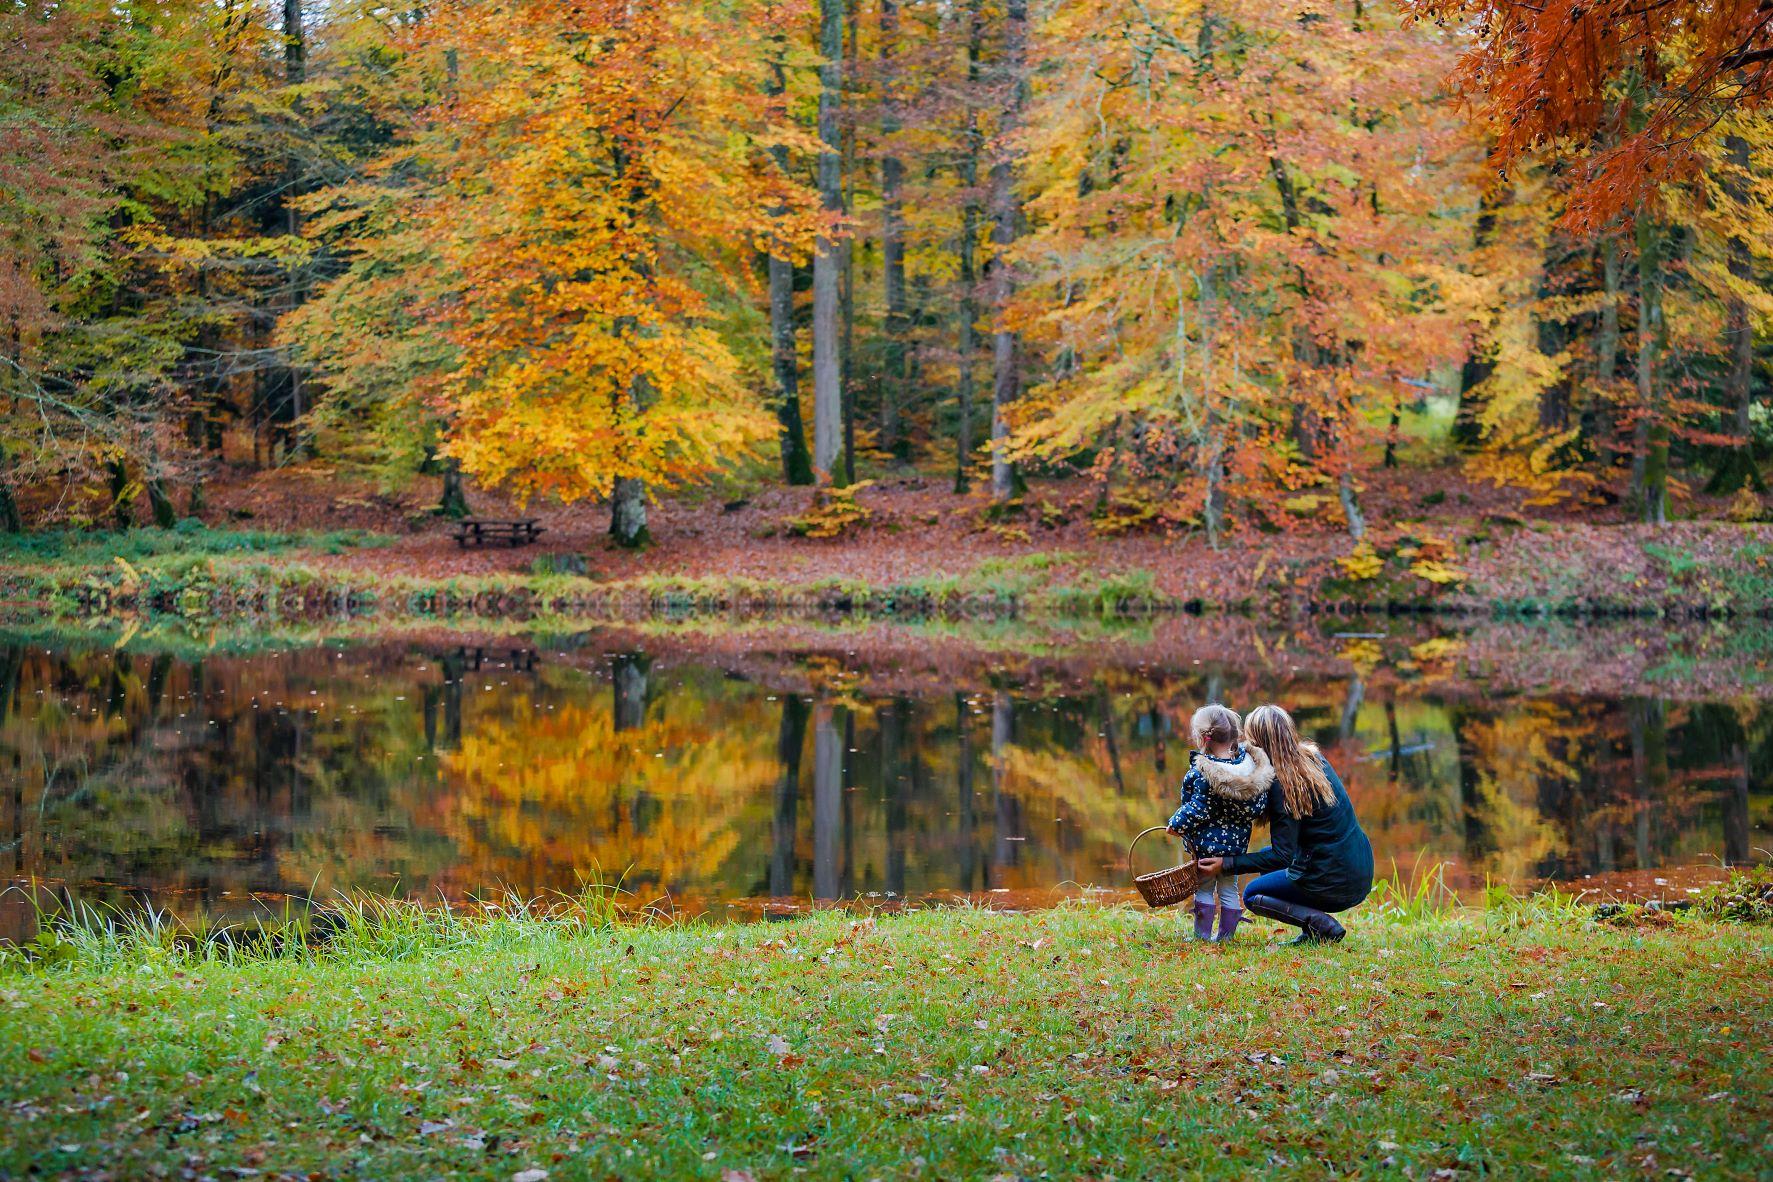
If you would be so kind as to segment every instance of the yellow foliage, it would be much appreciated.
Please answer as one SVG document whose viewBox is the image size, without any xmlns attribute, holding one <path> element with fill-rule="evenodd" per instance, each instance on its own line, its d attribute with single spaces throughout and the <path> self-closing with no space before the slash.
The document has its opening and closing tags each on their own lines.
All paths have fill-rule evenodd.
<svg viewBox="0 0 1773 1182">
<path fill-rule="evenodd" d="M 1339 652 L 1339 657 L 1354 666 L 1357 671 L 1363 674 L 1369 673 L 1384 660 L 1383 650 L 1376 640 L 1369 638 L 1357 638 L 1349 641 Z"/>
<path fill-rule="evenodd" d="M 1419 577 L 1437 585 L 1447 585 L 1461 583 L 1469 576 L 1462 570 L 1433 559 L 1423 558 L 1413 563 L 1410 567 L 1411 572 Z"/>
<path fill-rule="evenodd" d="M 862 526 L 872 519 L 873 511 L 855 499 L 859 492 L 872 485 L 873 481 L 859 481 L 844 487 L 821 488 L 814 493 L 811 505 L 806 513 L 789 519 L 785 524 L 790 533 L 808 538 L 821 539 L 837 537 Z"/>
<path fill-rule="evenodd" d="M 1451 659 L 1463 651 L 1465 646 L 1463 641 L 1449 637 L 1435 637 L 1412 646 L 1410 650 L 1412 660 L 1422 664 L 1429 664 Z"/>
<path fill-rule="evenodd" d="M 1761 520 L 1765 513 L 1765 508 L 1760 497 L 1750 488 L 1744 487 L 1738 491 L 1729 504 L 1725 515 L 1731 521 L 1741 523 L 1749 523 Z"/>
<path fill-rule="evenodd" d="M 671 0 L 639 5 L 611 0 L 562 5 L 546 0 L 493 0 L 488 4 L 443 3 L 423 24 L 415 50 L 446 44 L 460 59 L 451 102 L 428 107 L 408 147 L 386 161 L 395 195 L 383 205 L 359 252 L 378 267 L 349 273 L 321 297 L 336 305 L 356 297 L 396 315 L 406 362 L 398 374 L 405 400 L 442 419 L 445 451 L 481 482 L 567 501 L 608 494 L 618 478 L 669 486 L 725 463 L 773 433 L 774 421 L 754 396 L 723 328 L 725 301 L 754 284 L 749 265 L 759 248 L 801 256 L 827 221 L 809 188 L 776 169 L 757 144 L 801 142 L 784 109 L 763 92 L 758 64 L 793 16 Z M 381 371 L 385 346 L 349 366 L 368 376 Z M 429 184 L 399 183 L 410 169 L 423 169 Z"/>
<path fill-rule="evenodd" d="M 1369 580 L 1377 577 L 1384 570 L 1385 561 L 1376 551 L 1371 544 L 1363 541 L 1348 555 L 1335 560 L 1349 578 L 1357 580 Z"/>
</svg>

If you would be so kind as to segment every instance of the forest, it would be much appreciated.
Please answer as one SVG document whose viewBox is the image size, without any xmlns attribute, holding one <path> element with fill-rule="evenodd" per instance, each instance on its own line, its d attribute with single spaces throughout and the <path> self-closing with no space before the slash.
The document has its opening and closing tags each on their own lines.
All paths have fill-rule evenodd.
<svg viewBox="0 0 1773 1182">
<path fill-rule="evenodd" d="M 0 520 L 3 529 L 168 527 L 206 513 L 206 489 L 228 473 L 318 463 L 401 487 L 425 481 L 438 514 L 463 516 L 481 488 L 527 503 L 603 503 L 617 545 L 646 543 L 650 505 L 716 477 L 807 487 L 812 534 L 844 530 L 868 481 L 911 471 L 989 504 L 1018 506 L 1027 480 L 1060 480 L 1088 493 L 1095 529 L 1197 535 L 1215 547 L 1249 530 L 1366 534 L 1369 483 L 1399 465 L 1426 466 L 1624 523 L 1706 515 L 1761 520 L 1773 355 L 1773 9 L 1763 2 L 1508 0 L 1072 0 L 445 0 L 401 6 L 358 0 L 13 0 L 0 10 Z"/>
<path fill-rule="evenodd" d="M 923 1179 L 1766 1178 L 1773 1151 L 1773 237 L 1773 0 L 0 0 L 0 1113 L 0 1178 Z"/>
</svg>

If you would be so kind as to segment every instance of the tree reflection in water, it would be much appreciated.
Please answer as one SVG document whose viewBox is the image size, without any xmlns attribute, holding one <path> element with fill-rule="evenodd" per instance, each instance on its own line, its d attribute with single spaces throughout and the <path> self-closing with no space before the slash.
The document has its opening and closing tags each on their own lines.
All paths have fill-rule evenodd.
<svg viewBox="0 0 1773 1182">
<path fill-rule="evenodd" d="M 1178 672 L 1083 667 L 1079 683 L 1048 689 L 1002 669 L 936 692 L 863 691 L 855 673 L 807 659 L 795 684 L 748 680 L 711 665 L 665 663 L 638 651 L 604 655 L 463 647 L 426 651 L 396 644 L 196 658 L 0 643 L 0 875 L 60 882 L 91 898 L 146 897 L 179 912 L 245 913 L 255 896 L 355 888 L 462 896 L 505 885 L 528 895 L 575 888 L 587 876 L 620 877 L 637 898 L 697 909 L 729 900 L 811 900 L 1123 884 L 1125 839 L 1169 812 L 1184 762 L 1170 747 L 1193 705 L 1220 691 L 1240 709 L 1271 698 L 1287 703 L 1348 779 L 1383 866 L 1446 863 L 1462 887 L 1766 856 L 1773 735 L 1768 712 L 1755 700 L 1673 701 L 1652 696 L 1504 695 L 1452 676 L 1420 683 L 1355 673 L 1315 678 L 1203 666 Z"/>
</svg>

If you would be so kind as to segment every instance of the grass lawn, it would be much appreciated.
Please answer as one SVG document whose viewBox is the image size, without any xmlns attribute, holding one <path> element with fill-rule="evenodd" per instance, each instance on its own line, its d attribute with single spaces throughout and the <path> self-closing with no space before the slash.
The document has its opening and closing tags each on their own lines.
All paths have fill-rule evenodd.
<svg viewBox="0 0 1773 1182">
<path fill-rule="evenodd" d="M 1077 906 L 1027 915 L 951 909 L 861 920 L 837 913 L 763 926 L 591 927 L 514 919 L 385 932 L 333 954 L 230 962 L 186 960 L 152 948 L 74 951 L 62 964 L 0 967 L 0 1177 L 544 1177 L 985 1177 L 1500 1176 L 1764 1178 L 1773 1154 L 1772 928 L 1689 920 L 1621 929 L 1583 919 L 1471 913 L 1395 926 L 1357 915 L 1352 940 L 1336 948 L 1285 948 L 1263 924 L 1224 948 L 1184 943 L 1185 913 Z"/>
</svg>

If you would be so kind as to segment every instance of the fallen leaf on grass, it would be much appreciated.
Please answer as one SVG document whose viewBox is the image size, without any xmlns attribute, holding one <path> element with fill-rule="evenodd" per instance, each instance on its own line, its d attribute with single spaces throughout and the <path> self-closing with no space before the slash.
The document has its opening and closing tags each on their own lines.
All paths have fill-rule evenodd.
<svg viewBox="0 0 1773 1182">
<path fill-rule="evenodd" d="M 549 1176 L 549 1170 L 538 1168 L 532 1168 L 516 1172 L 512 1175 L 511 1182 L 544 1182 Z"/>
</svg>

